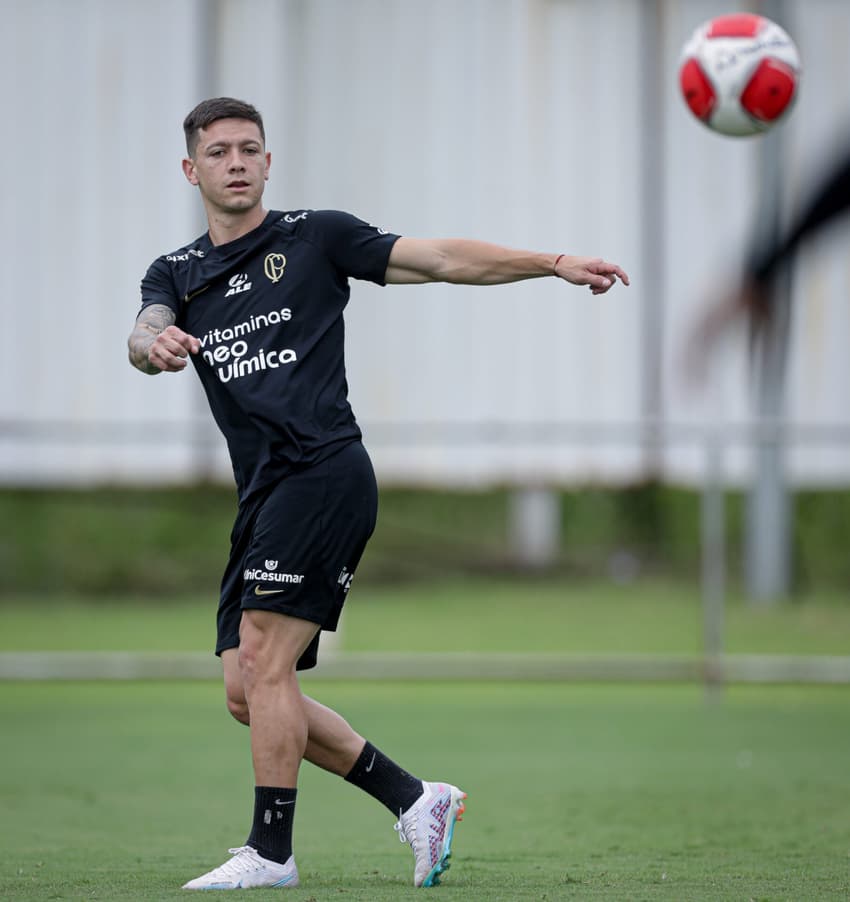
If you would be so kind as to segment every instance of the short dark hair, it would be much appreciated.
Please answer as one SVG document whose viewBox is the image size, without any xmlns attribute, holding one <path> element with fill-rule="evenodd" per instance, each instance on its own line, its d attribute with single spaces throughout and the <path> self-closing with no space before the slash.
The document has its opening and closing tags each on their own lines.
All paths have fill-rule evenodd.
<svg viewBox="0 0 850 902">
<path fill-rule="evenodd" d="M 220 97 L 205 100 L 198 104 L 186 117 L 183 124 L 188 155 L 192 157 L 196 149 L 200 130 L 208 127 L 217 120 L 228 118 L 244 119 L 253 122 L 258 126 L 263 142 L 265 144 L 265 134 L 262 117 L 254 106 L 246 102 L 227 97 Z"/>
</svg>

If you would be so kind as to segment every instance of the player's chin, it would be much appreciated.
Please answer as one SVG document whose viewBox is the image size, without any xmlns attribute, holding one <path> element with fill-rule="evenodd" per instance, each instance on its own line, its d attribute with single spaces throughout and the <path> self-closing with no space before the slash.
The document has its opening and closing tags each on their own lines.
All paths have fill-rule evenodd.
<svg viewBox="0 0 850 902">
<path fill-rule="evenodd" d="M 237 213 L 252 209 L 260 202 L 260 195 L 253 193 L 247 193 L 235 195 L 231 195 L 223 199 L 220 206 L 224 213 Z"/>
</svg>

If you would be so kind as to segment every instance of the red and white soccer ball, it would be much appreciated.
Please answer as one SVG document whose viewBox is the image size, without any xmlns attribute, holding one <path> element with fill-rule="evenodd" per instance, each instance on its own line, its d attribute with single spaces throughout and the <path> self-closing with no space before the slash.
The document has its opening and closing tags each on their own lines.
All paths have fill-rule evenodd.
<svg viewBox="0 0 850 902">
<path fill-rule="evenodd" d="M 698 27 L 682 50 L 679 74 L 680 87 L 686 103 L 694 116 L 711 129 L 725 135 L 746 136 L 765 132 L 789 113 L 795 101 L 800 75 L 800 60 L 797 48 L 787 33 L 773 21 L 755 14 L 737 13 L 714 18 Z"/>
</svg>

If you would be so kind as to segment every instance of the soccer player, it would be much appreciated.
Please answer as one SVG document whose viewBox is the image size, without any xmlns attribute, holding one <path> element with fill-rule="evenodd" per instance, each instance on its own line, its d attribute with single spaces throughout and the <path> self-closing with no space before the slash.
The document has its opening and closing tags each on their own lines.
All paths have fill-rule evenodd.
<svg viewBox="0 0 850 902">
<path fill-rule="evenodd" d="M 356 732 L 341 716 L 301 692 L 296 672 L 316 665 L 320 631 L 335 629 L 360 557 L 376 523 L 376 480 L 348 401 L 343 352 L 343 311 L 349 299 L 349 278 L 364 279 L 380 284 L 442 282 L 487 285 L 552 275 L 600 294 L 629 278 L 619 266 L 596 258 L 513 250 L 473 240 L 428 240 L 400 237 L 340 211 L 267 211 L 261 203 L 271 161 L 261 116 L 253 106 L 228 97 L 202 101 L 184 120 L 187 154 L 181 165 L 188 182 L 198 188 L 208 220 L 208 233 L 153 262 L 142 281 L 142 308 L 128 342 L 130 362 L 144 373 L 181 372 L 191 358 L 228 447 L 240 500 L 219 602 L 216 653 L 221 656 L 228 709 L 239 722 L 249 725 L 255 783 L 254 819 L 247 841 L 224 864 L 184 885 L 187 890 L 299 885 L 291 842 L 298 770 L 303 759 L 340 776 L 373 796 L 393 813 L 400 838 L 413 848 L 415 886 L 433 886 L 448 865 L 455 825 L 464 809 L 465 793 L 450 783 L 422 781 L 402 768 Z"/>
<path fill-rule="evenodd" d="M 699 319 L 689 339 L 686 354 L 686 365 L 692 376 L 698 377 L 702 375 L 709 352 L 726 329 L 743 316 L 748 316 L 753 334 L 758 335 L 771 320 L 775 313 L 771 300 L 771 286 L 782 266 L 792 260 L 798 249 L 820 231 L 850 211 L 850 150 L 836 160 L 795 214 L 791 222 L 772 241 L 754 245 L 745 263 L 740 283 L 733 291 L 705 311 Z"/>
</svg>

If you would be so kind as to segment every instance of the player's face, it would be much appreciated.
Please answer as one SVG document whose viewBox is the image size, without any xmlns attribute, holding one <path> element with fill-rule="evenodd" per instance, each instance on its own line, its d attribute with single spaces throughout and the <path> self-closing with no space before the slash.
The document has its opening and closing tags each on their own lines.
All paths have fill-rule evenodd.
<svg viewBox="0 0 850 902">
<path fill-rule="evenodd" d="M 206 204 L 221 212 L 233 214 L 250 211 L 259 204 L 269 172 L 270 154 L 266 152 L 258 126 L 247 120 L 229 118 L 213 122 L 208 128 L 200 130 L 196 149 L 192 158 L 183 160 L 184 173 L 191 183 L 198 186 Z"/>
</svg>

